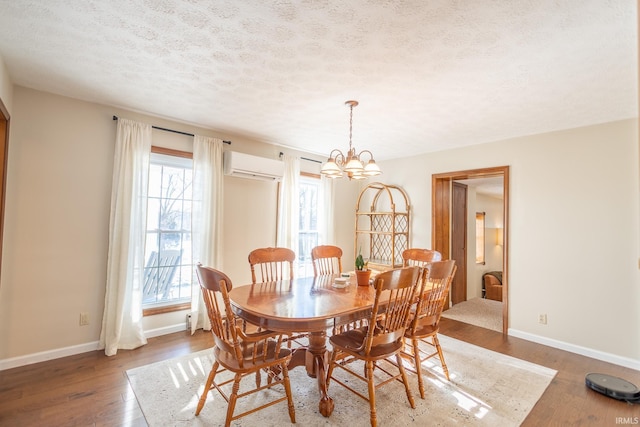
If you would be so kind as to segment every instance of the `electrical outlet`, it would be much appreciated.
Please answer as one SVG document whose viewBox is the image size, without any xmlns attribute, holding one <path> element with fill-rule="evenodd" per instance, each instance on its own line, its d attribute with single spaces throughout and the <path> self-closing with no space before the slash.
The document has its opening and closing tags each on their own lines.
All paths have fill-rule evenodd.
<svg viewBox="0 0 640 427">
<path fill-rule="evenodd" d="M 89 314 L 86 312 L 81 312 L 80 314 L 79 325 L 81 326 L 85 326 L 89 325 Z"/>
<path fill-rule="evenodd" d="M 547 314 L 539 314 L 539 323 L 545 325 L 547 324 Z"/>
</svg>

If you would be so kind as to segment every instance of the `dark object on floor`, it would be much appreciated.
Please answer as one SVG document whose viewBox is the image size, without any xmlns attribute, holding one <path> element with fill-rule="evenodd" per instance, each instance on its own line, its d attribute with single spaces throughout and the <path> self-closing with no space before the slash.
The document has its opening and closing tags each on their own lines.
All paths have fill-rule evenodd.
<svg viewBox="0 0 640 427">
<path fill-rule="evenodd" d="M 590 373 L 586 375 L 585 382 L 588 387 L 600 393 L 618 400 L 636 403 L 640 403 L 640 390 L 633 384 L 623 379 L 605 374 L 597 373 Z"/>
</svg>

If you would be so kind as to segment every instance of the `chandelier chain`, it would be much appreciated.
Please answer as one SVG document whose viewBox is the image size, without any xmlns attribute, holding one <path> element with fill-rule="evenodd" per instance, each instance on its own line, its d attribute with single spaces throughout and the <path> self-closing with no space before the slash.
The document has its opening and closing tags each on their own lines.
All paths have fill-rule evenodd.
<svg viewBox="0 0 640 427">
<path fill-rule="evenodd" d="M 349 134 L 349 151 L 351 151 L 352 147 L 352 127 L 353 119 L 352 121 L 353 115 L 353 104 L 350 104 L 350 115 Z"/>
</svg>

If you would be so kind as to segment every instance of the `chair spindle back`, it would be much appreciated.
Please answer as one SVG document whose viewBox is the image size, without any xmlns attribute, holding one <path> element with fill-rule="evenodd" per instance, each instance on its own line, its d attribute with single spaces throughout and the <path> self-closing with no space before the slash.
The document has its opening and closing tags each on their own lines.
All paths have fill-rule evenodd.
<svg viewBox="0 0 640 427">
<path fill-rule="evenodd" d="M 340 247 L 329 245 L 321 245 L 313 248 L 311 252 L 312 262 L 313 262 L 314 276 L 334 274 L 338 274 L 342 273 L 341 257 L 343 253 Z"/>
<path fill-rule="evenodd" d="M 419 284 L 422 270 L 418 267 L 414 266 L 385 271 L 377 276 L 374 283 L 376 293 L 365 344 L 365 354 L 368 354 L 373 346 L 396 342 L 402 338 L 410 320 L 410 312 Z M 384 291 L 389 291 L 389 302 L 385 304 L 380 303 L 381 296 Z"/>
<path fill-rule="evenodd" d="M 420 327 L 425 325 L 434 326 L 438 325 L 443 310 L 448 301 L 448 297 L 451 284 L 457 268 L 454 260 L 448 260 L 446 261 L 438 261 L 430 263 L 425 269 L 426 277 L 423 281 L 419 296 L 415 315 L 411 324 L 411 329 L 415 331 Z"/>
<path fill-rule="evenodd" d="M 403 267 L 412 266 L 416 266 L 423 267 L 427 264 L 434 261 L 438 261 L 442 260 L 442 256 L 440 252 L 434 250 L 428 249 L 415 248 L 411 248 L 403 251 L 402 255 L 403 259 Z"/>
<path fill-rule="evenodd" d="M 274 281 L 284 279 L 294 279 L 294 271 L 293 264 L 295 260 L 295 254 L 291 249 L 279 247 L 258 248 L 250 252 L 248 259 L 251 268 L 252 280 L 253 283 Z"/>
</svg>

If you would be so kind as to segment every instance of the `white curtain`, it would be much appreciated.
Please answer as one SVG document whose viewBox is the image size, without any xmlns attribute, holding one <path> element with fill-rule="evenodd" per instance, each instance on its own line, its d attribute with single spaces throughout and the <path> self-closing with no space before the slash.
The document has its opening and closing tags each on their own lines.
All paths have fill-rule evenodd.
<svg viewBox="0 0 640 427">
<path fill-rule="evenodd" d="M 195 263 L 200 262 L 204 265 L 220 269 L 222 260 L 222 235 L 223 197 L 223 140 L 196 135 L 194 139 L 193 164 L 193 195 L 192 240 L 193 259 Z M 207 330 L 211 329 L 198 282 L 194 280 L 191 305 L 191 333 L 200 328 Z"/>
<path fill-rule="evenodd" d="M 335 245 L 336 240 L 333 217 L 334 213 L 334 202 L 335 198 L 334 193 L 335 179 L 322 175 L 321 178 L 321 200 L 319 200 L 319 209 L 318 213 L 319 227 L 319 244 Z"/>
<path fill-rule="evenodd" d="M 114 160 L 112 186 L 105 305 L 99 344 L 99 349 L 104 349 L 107 356 L 115 355 L 118 349 L 134 349 L 147 343 L 142 328 L 142 307 L 141 294 L 144 281 L 144 249 L 146 225 L 147 190 L 149 162 L 152 136 L 151 126 L 124 119 L 118 119 L 116 145 Z"/>
<path fill-rule="evenodd" d="M 284 154 L 283 161 L 285 166 L 283 178 L 280 187 L 278 214 L 277 239 L 276 245 L 279 247 L 284 247 L 292 249 L 298 255 L 299 202 L 299 190 L 300 162 L 299 158 Z"/>
</svg>

